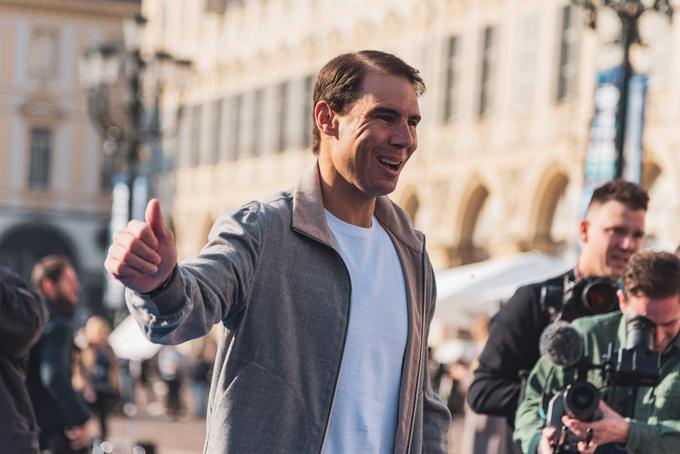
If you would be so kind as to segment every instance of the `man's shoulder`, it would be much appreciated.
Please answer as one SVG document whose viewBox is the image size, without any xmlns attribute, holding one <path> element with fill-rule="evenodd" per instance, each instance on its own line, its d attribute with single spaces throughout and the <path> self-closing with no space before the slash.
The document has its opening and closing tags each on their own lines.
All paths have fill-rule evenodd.
<svg viewBox="0 0 680 454">
<path fill-rule="evenodd" d="M 494 323 L 499 322 L 502 324 L 519 324 L 530 323 L 539 326 L 541 330 L 549 321 L 547 315 L 545 315 L 540 303 L 541 295 L 541 288 L 548 286 L 562 286 L 564 281 L 564 276 L 569 273 L 566 272 L 543 281 L 539 281 L 518 287 L 515 292 L 494 317 Z"/>
<path fill-rule="evenodd" d="M 242 205 L 237 209 L 225 215 L 234 219 L 241 223 L 259 223 L 273 221 L 283 215 L 287 218 L 292 209 L 292 193 L 289 191 L 280 191 L 262 200 L 253 200 Z"/>
<path fill-rule="evenodd" d="M 600 333 L 607 333 L 611 332 L 606 328 L 617 328 L 620 322 L 623 314 L 618 310 L 613 312 L 590 316 L 581 317 L 573 321 L 572 324 L 577 330 L 583 334 L 590 333 L 596 335 Z"/>
<path fill-rule="evenodd" d="M 514 294 L 506 304 L 517 305 L 522 305 L 540 298 L 541 289 L 547 286 L 557 286 L 562 287 L 564 283 L 564 277 L 570 272 L 566 272 L 542 281 L 538 281 L 523 285 L 518 287 Z"/>
</svg>

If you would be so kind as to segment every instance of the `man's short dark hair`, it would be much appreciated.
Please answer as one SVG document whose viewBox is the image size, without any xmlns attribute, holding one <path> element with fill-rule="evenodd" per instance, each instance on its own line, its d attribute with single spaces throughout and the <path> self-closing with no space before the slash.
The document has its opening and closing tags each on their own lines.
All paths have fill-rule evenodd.
<svg viewBox="0 0 680 454">
<path fill-rule="evenodd" d="M 68 257 L 60 255 L 49 255 L 40 260 L 33 268 L 31 281 L 34 289 L 37 291 L 42 293 L 42 286 L 45 279 L 55 282 L 61 278 L 65 270 L 70 267 L 73 268 L 72 264 Z"/>
<path fill-rule="evenodd" d="M 645 296 L 651 298 L 663 298 L 680 295 L 680 258 L 672 253 L 666 252 L 640 251 L 631 257 L 623 277 L 624 287 L 627 294 L 635 296 Z"/>
<path fill-rule="evenodd" d="M 343 115 L 360 96 L 362 83 L 369 74 L 380 73 L 404 77 L 412 84 L 417 95 L 420 96 L 424 93 L 426 88 L 418 70 L 412 67 L 396 56 L 385 52 L 374 50 L 363 50 L 358 52 L 348 53 L 337 56 L 324 65 L 319 72 L 314 88 L 313 95 L 312 111 L 310 115 L 314 116 L 314 107 L 321 100 L 327 101 L 334 112 Z M 316 125 L 316 121 L 312 121 L 313 149 L 314 154 L 318 156 L 320 143 L 320 132 Z"/>
<path fill-rule="evenodd" d="M 594 205 L 602 205 L 611 200 L 614 200 L 622 204 L 627 208 L 634 211 L 641 210 L 646 211 L 649 199 L 646 191 L 636 184 L 631 182 L 620 179 L 616 179 L 608 182 L 596 188 L 593 193 L 588 207 L 588 211 Z"/>
</svg>

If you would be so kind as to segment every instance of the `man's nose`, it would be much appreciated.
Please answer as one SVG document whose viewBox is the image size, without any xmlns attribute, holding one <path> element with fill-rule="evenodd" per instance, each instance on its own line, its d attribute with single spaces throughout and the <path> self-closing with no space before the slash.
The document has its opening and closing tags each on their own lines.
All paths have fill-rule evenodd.
<svg viewBox="0 0 680 454">
<path fill-rule="evenodd" d="M 656 331 L 654 343 L 654 350 L 657 351 L 661 351 L 665 343 L 665 334 L 664 332 L 658 329 Z"/>
<path fill-rule="evenodd" d="M 621 247 L 625 250 L 638 250 L 641 239 L 640 239 L 632 235 L 625 235 L 622 240 L 621 245 Z"/>
<path fill-rule="evenodd" d="M 414 147 L 416 139 L 415 132 L 407 123 L 399 122 L 394 127 L 391 138 L 391 144 L 400 148 L 411 149 Z"/>
</svg>

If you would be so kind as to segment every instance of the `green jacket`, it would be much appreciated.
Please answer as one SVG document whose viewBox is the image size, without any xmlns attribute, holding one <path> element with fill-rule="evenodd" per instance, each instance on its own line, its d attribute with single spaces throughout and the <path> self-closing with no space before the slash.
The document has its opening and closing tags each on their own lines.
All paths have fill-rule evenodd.
<svg viewBox="0 0 680 454">
<path fill-rule="evenodd" d="M 629 453 L 680 454 L 680 338 L 677 338 L 661 356 L 661 382 L 655 387 L 639 387 L 635 406 L 635 416 L 631 423 L 628 441 L 625 447 Z M 573 374 L 565 374 L 563 368 L 553 365 L 545 358 L 541 358 L 532 371 L 528 379 L 525 398 L 518 408 L 516 419 L 515 439 L 521 441 L 524 453 L 535 453 L 547 415 L 547 408 L 552 395 L 552 390 L 563 388 L 574 379 Z M 608 344 L 613 341 L 615 349 L 619 349 L 621 345 L 625 345 L 626 327 L 625 319 L 620 312 L 578 319 L 572 324 L 582 335 L 584 339 L 586 357 L 596 363 L 600 364 L 602 354 L 606 353 Z M 588 372 L 588 380 L 600 390 L 604 401 L 618 413 L 622 414 L 625 406 L 628 389 L 623 387 L 611 387 L 603 390 L 604 384 L 599 369 Z"/>
</svg>

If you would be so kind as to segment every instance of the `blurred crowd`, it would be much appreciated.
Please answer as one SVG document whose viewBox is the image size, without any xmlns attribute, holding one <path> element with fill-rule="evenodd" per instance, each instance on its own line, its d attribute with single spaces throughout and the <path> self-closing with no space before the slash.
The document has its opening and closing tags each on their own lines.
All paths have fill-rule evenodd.
<svg viewBox="0 0 680 454">
<path fill-rule="evenodd" d="M 488 340 L 490 317 L 479 317 L 470 329 L 471 341 L 463 341 L 459 339 L 445 343 L 430 352 L 428 365 L 433 389 L 447 405 L 452 417 L 453 426 L 459 430 L 451 429 L 449 452 L 462 454 L 493 453 L 511 452 L 512 434 L 507 428 L 504 418 L 476 413 L 472 411 L 467 403 L 467 393 L 478 364 L 478 357 Z"/>
<path fill-rule="evenodd" d="M 0 443 L 8 452 L 65 454 L 99 452 L 110 436 L 109 417 L 115 413 L 135 418 L 140 415 L 164 416 L 170 419 L 204 418 L 207 411 L 207 400 L 216 346 L 210 335 L 186 345 L 163 347 L 153 356 L 143 359 L 118 358 L 108 340 L 111 332 L 110 319 L 102 315 L 90 315 L 79 323 L 75 313 L 80 291 L 78 275 L 68 258 L 60 256 L 48 256 L 35 265 L 32 277 L 32 288 L 9 269 L 0 266 L 0 342 L 2 349 L 0 383 Z"/>
</svg>

